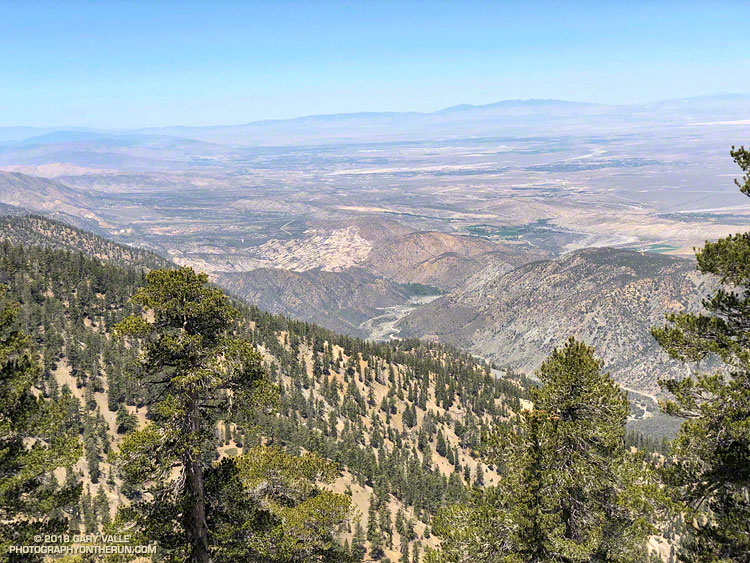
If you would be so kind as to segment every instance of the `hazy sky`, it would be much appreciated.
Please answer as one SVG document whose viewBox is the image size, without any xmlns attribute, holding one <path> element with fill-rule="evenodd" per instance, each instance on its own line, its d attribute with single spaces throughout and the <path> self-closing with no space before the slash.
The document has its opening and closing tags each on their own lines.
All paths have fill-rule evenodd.
<svg viewBox="0 0 750 563">
<path fill-rule="evenodd" d="M 218 1 L 66 2 L 0 1 L 0 125 L 128 127 L 175 125 L 228 124 L 312 114 L 360 111 L 429 111 L 460 103 L 478 104 L 517 98 L 553 98 L 610 103 L 626 103 L 723 92 L 750 92 L 750 1 L 654 2 L 621 1 L 559 2 L 419 2 L 406 0 L 390 2 L 226 2 Z"/>
</svg>

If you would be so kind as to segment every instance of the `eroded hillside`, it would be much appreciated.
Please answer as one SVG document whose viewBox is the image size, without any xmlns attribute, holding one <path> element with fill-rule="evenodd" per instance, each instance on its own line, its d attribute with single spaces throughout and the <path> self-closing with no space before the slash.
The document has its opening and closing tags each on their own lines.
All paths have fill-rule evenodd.
<svg viewBox="0 0 750 563">
<path fill-rule="evenodd" d="M 382 309 L 405 303 L 419 288 L 397 283 L 375 275 L 361 268 L 352 268 L 339 272 L 330 272 L 317 269 L 298 272 L 283 269 L 261 268 L 246 272 L 219 273 L 215 275 L 215 282 L 232 293 L 272 313 L 283 314 L 303 321 L 314 322 L 332 330 L 356 336 L 367 336 L 359 327 L 363 322 L 380 314 Z"/>
<path fill-rule="evenodd" d="M 480 274 L 467 284 L 467 288 L 447 295 L 413 312 L 399 324 L 403 335 L 426 337 L 463 346 L 482 356 L 530 373 L 537 368 L 548 354 L 572 335 L 594 346 L 611 372 L 623 385 L 650 392 L 657 391 L 657 380 L 666 375 L 686 374 L 686 368 L 668 359 L 651 336 L 649 330 L 651 326 L 662 324 L 665 313 L 699 308 L 701 299 L 712 280 L 698 276 L 694 262 L 661 255 L 606 248 L 574 251 L 558 259 L 534 262 L 505 273 Z"/>
</svg>

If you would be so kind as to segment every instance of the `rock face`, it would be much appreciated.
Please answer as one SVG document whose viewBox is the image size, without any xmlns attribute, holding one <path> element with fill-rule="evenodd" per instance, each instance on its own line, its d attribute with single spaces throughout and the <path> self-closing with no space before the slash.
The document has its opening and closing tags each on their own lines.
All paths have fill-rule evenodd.
<svg viewBox="0 0 750 563">
<path fill-rule="evenodd" d="M 530 372 L 536 369 L 548 354 L 571 334 L 594 346 L 610 372 L 625 386 L 646 391 L 655 391 L 660 376 L 687 374 L 685 367 L 672 361 L 664 354 L 650 335 L 649 327 L 662 324 L 666 312 L 700 309 L 700 301 L 714 281 L 699 275 L 693 261 L 652 254 L 607 248 L 595 248 L 573 252 L 558 259 L 533 262 L 504 273 L 480 273 L 467 283 L 466 288 L 447 295 L 410 314 L 400 324 L 401 336 L 429 337 L 463 346 L 500 364 Z"/>
<path fill-rule="evenodd" d="M 338 272 L 329 272 L 318 269 L 299 272 L 275 268 L 262 268 L 247 272 L 216 273 L 216 282 L 236 295 L 272 313 L 282 314 L 306 321 L 312 320 L 330 329 L 353 335 L 364 335 L 358 327 L 363 321 L 381 314 L 380 308 L 391 307 L 406 302 L 411 295 L 408 287 L 383 279 L 357 267 Z"/>
<path fill-rule="evenodd" d="M 403 283 L 417 283 L 433 286 L 443 290 L 453 290 L 463 285 L 470 277 L 488 266 L 495 267 L 500 266 L 508 270 L 515 266 L 530 260 L 546 257 L 546 254 L 530 252 L 528 246 L 521 247 L 510 245 L 503 245 L 479 238 L 429 231 L 410 233 L 406 235 L 392 238 L 373 248 L 368 257 L 365 267 L 389 279 Z"/>
<path fill-rule="evenodd" d="M 247 271 L 222 270 L 215 262 L 202 268 L 213 270 L 213 280 L 235 294 L 271 312 L 321 324 L 327 328 L 355 336 L 368 337 L 373 335 L 361 324 L 369 319 L 383 316 L 389 308 L 408 305 L 415 294 L 435 294 L 460 287 L 477 272 L 506 272 L 518 265 L 543 254 L 530 250 L 527 245 L 498 244 L 484 239 L 430 231 L 409 233 L 397 228 L 384 229 L 357 225 L 322 233 L 307 231 L 302 239 L 295 241 L 271 241 L 259 248 L 265 252 L 263 262 L 243 264 Z"/>
</svg>

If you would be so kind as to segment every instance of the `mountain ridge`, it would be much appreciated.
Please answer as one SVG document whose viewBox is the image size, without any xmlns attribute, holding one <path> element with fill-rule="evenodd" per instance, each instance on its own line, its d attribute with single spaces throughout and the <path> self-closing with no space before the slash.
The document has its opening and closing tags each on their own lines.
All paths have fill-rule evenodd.
<svg viewBox="0 0 750 563">
<path fill-rule="evenodd" d="M 438 543 L 430 531 L 431 518 L 442 505 L 466 501 L 473 487 L 498 482 L 497 468 L 484 466 L 475 454 L 486 426 L 505 424 L 526 394 L 523 379 L 497 379 L 488 365 L 452 347 L 413 340 L 384 343 L 361 341 L 309 324 L 260 311 L 257 307 L 236 302 L 241 316 L 241 328 L 261 353 L 270 379 L 281 389 L 277 415 L 259 411 L 242 426 L 218 421 L 212 444 L 215 448 L 214 461 L 246 452 L 248 448 L 268 442 L 283 447 L 293 455 L 302 450 L 315 452 L 335 462 L 340 472 L 331 489 L 350 496 L 359 518 L 339 531 L 339 541 L 349 543 L 356 537 L 368 548 L 395 561 L 407 545 L 412 555 Z M 0 280 L 8 286 L 9 296 L 20 304 L 22 317 L 43 368 L 36 386 L 39 394 L 57 402 L 66 413 L 66 425 L 85 442 L 84 454 L 70 470 L 55 477 L 83 485 L 83 493 L 72 520 L 71 531 L 93 533 L 106 528 L 118 508 L 139 499 L 144 492 L 123 480 L 108 454 L 118 448 L 127 433 L 147 423 L 150 392 L 130 374 L 136 365 L 136 350 L 112 338 L 112 327 L 125 316 L 142 312 L 129 298 L 144 281 L 142 266 L 119 265 L 103 250 L 113 243 L 91 234 L 104 248 L 89 244 L 78 252 L 46 246 L 0 244 Z M 364 540 L 364 528 L 382 535 L 368 534 Z"/>
<path fill-rule="evenodd" d="M 750 97 L 750 93 L 722 93 L 661 99 L 645 102 L 618 104 L 607 104 L 599 102 L 588 102 L 551 98 L 506 99 L 482 104 L 461 103 L 429 111 L 368 111 L 333 113 L 315 113 L 275 119 L 263 119 L 231 124 L 175 125 L 121 129 L 93 128 L 74 126 L 45 127 L 17 126 L 0 126 L 0 142 L 17 142 L 35 136 L 40 136 L 50 133 L 65 132 L 100 135 L 123 135 L 172 130 L 176 132 L 195 129 L 224 128 L 235 128 L 262 125 L 278 124 L 297 120 L 304 121 L 317 121 L 372 117 L 427 116 L 473 109 L 485 109 L 524 104 L 528 107 L 543 105 L 550 103 L 593 107 L 626 108 L 655 106 L 661 104 L 723 100 L 738 100 L 745 101 Z"/>
<path fill-rule="evenodd" d="M 657 379 L 667 375 L 680 376 L 689 374 L 688 368 L 667 358 L 650 334 L 649 327 L 663 323 L 665 312 L 699 309 L 702 296 L 716 281 L 698 275 L 694 261 L 669 256 L 602 247 L 577 250 L 554 259 L 530 262 L 508 272 L 493 272 L 485 278 L 480 272 L 464 289 L 448 294 L 409 314 L 398 325 L 404 336 L 432 338 L 466 348 L 487 359 L 530 373 L 534 371 L 548 354 L 572 335 L 594 346 L 604 363 L 604 367 L 623 385 L 647 392 L 657 392 Z"/>
</svg>

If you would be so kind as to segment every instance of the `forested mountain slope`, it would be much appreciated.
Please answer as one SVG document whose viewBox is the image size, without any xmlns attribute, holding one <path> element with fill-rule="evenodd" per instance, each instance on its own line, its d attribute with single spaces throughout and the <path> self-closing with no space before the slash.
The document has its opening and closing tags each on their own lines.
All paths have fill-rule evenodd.
<svg viewBox="0 0 750 563">
<path fill-rule="evenodd" d="M 0 203 L 0 216 L 7 216 L 24 215 L 28 213 L 28 211 L 20 207 L 4 203 Z"/>
<path fill-rule="evenodd" d="M 407 548 L 415 561 L 426 545 L 434 544 L 428 525 L 439 507 L 468 498 L 473 486 L 497 481 L 495 468 L 482 465 L 474 455 L 485 429 L 507 423 L 512 410 L 526 394 L 524 380 L 494 378 L 488 366 L 449 347 L 413 340 L 378 344 L 350 338 L 312 325 L 265 313 L 256 308 L 242 306 L 243 322 L 255 346 L 261 350 L 272 380 L 280 386 L 280 403 L 276 414 L 258 413 L 244 425 L 218 425 L 215 437 L 216 457 L 236 455 L 251 445 L 269 441 L 284 445 L 290 452 L 314 451 L 339 463 L 341 471 L 333 489 L 350 494 L 362 518 L 340 532 L 346 543 L 366 544 L 371 559 L 387 556 L 394 560 Z M 117 263 L 138 262 L 140 254 L 125 255 L 119 246 L 60 228 L 74 240 L 45 247 L 12 245 L 10 235 L 0 246 L 0 282 L 9 286 L 9 297 L 21 303 L 21 324 L 31 336 L 44 368 L 36 387 L 66 409 L 68 425 L 80 434 L 86 454 L 71 471 L 56 476 L 61 482 L 83 481 L 84 492 L 72 526 L 93 532 L 113 519 L 116 507 L 139 497 L 140 492 L 127 486 L 109 460 L 109 452 L 116 450 L 126 433 L 147 421 L 149 389 L 141 388 L 133 377 L 136 352 L 112 337 L 111 328 L 126 315 L 140 312 L 128 299 L 143 282 L 143 267 L 154 263 L 125 267 Z M 10 233 L 49 235 L 35 218 L 26 218 Z M 50 247 L 76 247 L 82 243 L 87 254 Z M 92 256 L 113 258 L 106 262 Z"/>
<path fill-rule="evenodd" d="M 153 252 L 113 242 L 86 231 L 52 219 L 36 215 L 22 214 L 24 215 L 0 216 L 0 241 L 7 241 L 13 245 L 35 246 L 79 252 L 117 265 L 126 266 L 145 267 L 151 269 L 169 266 L 170 262 Z"/>
</svg>

